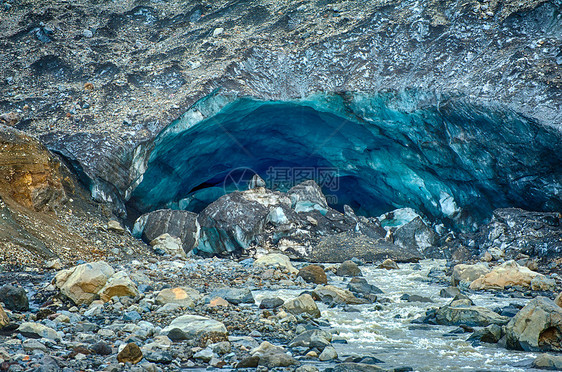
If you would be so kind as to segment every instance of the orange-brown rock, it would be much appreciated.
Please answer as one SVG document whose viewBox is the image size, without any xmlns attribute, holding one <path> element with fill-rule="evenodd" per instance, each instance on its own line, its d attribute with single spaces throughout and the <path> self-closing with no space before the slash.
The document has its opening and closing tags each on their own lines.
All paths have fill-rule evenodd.
<svg viewBox="0 0 562 372">
<path fill-rule="evenodd" d="M 0 329 L 4 327 L 9 323 L 9 319 L 3 308 L 1 304 L 0 305 Z"/>
<path fill-rule="evenodd" d="M 123 363 L 127 363 L 136 364 L 142 360 L 143 356 L 142 352 L 138 346 L 134 343 L 128 343 L 125 347 L 117 356 L 118 362 Z"/>
<path fill-rule="evenodd" d="M 21 117 L 18 113 L 14 112 L 9 112 L 1 115 L 0 116 L 0 124 L 8 125 L 9 126 L 13 126 L 18 123 L 21 118 Z"/>
<path fill-rule="evenodd" d="M 3 126 L 0 130 L 0 195 L 7 197 L 24 206 L 39 211 L 47 209 L 52 209 L 66 200 L 66 195 L 63 184 L 64 178 L 61 172 L 61 163 L 36 139 L 31 137 L 16 129 Z"/>
<path fill-rule="evenodd" d="M 310 283 L 321 284 L 327 284 L 327 276 L 324 270 L 321 266 L 317 265 L 308 265 L 299 270 L 297 275 L 303 278 L 306 282 Z"/>
</svg>

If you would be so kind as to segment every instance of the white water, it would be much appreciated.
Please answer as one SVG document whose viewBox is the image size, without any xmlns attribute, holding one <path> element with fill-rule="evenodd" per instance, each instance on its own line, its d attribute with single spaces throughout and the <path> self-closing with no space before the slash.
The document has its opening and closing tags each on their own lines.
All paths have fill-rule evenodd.
<svg viewBox="0 0 562 372">
<path fill-rule="evenodd" d="M 459 327 L 411 324 L 412 319 L 424 316 L 427 309 L 448 304 L 452 299 L 440 298 L 439 293 L 443 286 L 430 282 L 427 275 L 432 267 L 446 264 L 444 260 L 426 260 L 421 262 L 421 270 L 413 270 L 414 264 L 400 264 L 400 270 L 386 270 L 376 269 L 372 266 L 360 266 L 365 279 L 383 290 L 384 294 L 378 297 L 388 298 L 393 302 L 382 305 L 382 310 L 375 310 L 375 304 L 353 306 L 360 312 L 348 312 L 339 307 L 329 308 L 321 304 L 322 318 L 329 321 L 333 329 L 340 333 L 337 337 L 347 340 L 347 344 L 333 343 L 341 358 L 347 356 L 373 356 L 385 362 L 377 365 L 384 368 L 411 367 L 416 371 L 529 371 L 529 361 L 534 359 L 538 354 L 510 350 L 486 343 L 476 347 L 465 341 L 471 334 L 467 333 L 443 336 L 447 333 Z M 514 303 L 525 304 L 527 299 L 499 298 L 485 292 L 468 294 L 476 305 L 493 309 Z M 419 295 L 431 298 L 435 303 L 404 302 L 399 298 L 405 293 L 412 295 Z M 345 288 L 350 279 L 333 276 L 329 278 L 329 284 Z M 280 290 L 276 295 L 284 299 L 294 298 L 301 290 Z M 254 294 L 258 303 L 263 297 L 271 296 L 271 292 L 260 291 Z"/>
</svg>

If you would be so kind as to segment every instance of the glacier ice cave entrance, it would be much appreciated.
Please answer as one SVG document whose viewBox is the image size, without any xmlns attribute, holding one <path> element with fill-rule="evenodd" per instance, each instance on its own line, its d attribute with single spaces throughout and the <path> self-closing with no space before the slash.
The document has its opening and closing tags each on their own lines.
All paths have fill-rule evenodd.
<svg viewBox="0 0 562 372">
<path fill-rule="evenodd" d="M 539 125 L 508 110 L 472 104 L 462 98 L 440 99 L 435 95 L 409 91 L 373 95 L 356 93 L 320 94 L 294 101 L 267 101 L 213 94 L 197 102 L 190 110 L 160 133 L 152 144 L 144 174 L 138 179 L 128 201 L 128 207 L 138 214 L 161 208 L 184 209 L 197 212 L 227 192 L 246 188 L 245 180 L 255 173 L 259 174 L 271 188 L 282 190 L 308 178 L 317 179 L 334 208 L 342 210 L 344 204 L 350 205 L 359 215 L 376 216 L 395 208 L 412 207 L 429 217 L 469 228 L 475 223 L 489 217 L 494 208 L 513 206 L 534 210 L 562 210 L 562 139 L 559 132 Z"/>
</svg>

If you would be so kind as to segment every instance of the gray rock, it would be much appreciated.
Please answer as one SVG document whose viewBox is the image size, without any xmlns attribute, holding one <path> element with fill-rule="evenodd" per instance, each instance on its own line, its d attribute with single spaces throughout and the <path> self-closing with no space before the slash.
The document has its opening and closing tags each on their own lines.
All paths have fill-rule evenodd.
<svg viewBox="0 0 562 372">
<path fill-rule="evenodd" d="M 328 208 L 328 204 L 324 195 L 323 194 L 321 189 L 316 182 L 310 180 L 302 183 L 291 188 L 287 193 L 291 201 L 291 207 L 297 212 L 308 212 L 315 211 L 326 212 Z"/>
<path fill-rule="evenodd" d="M 338 354 L 334 347 L 332 346 L 327 346 L 318 357 L 320 361 L 326 361 L 333 360 L 338 358 Z"/>
<path fill-rule="evenodd" d="M 313 262 L 321 262 L 340 263 L 355 257 L 367 262 L 372 262 L 379 261 L 390 258 L 397 262 L 416 262 L 423 257 L 416 251 L 402 248 L 382 239 L 375 240 L 364 235 L 348 231 L 333 235 L 327 236 L 321 240 L 319 244 L 312 249 L 309 260 Z"/>
<path fill-rule="evenodd" d="M 470 326 L 487 326 L 491 324 L 504 325 L 508 323 L 509 318 L 500 315 L 484 307 L 472 306 L 445 306 L 438 309 L 435 315 L 437 324 L 455 326 L 463 325 Z"/>
<path fill-rule="evenodd" d="M 312 329 L 304 332 L 295 337 L 288 345 L 290 348 L 301 347 L 312 348 L 316 348 L 319 350 L 324 350 L 325 347 L 329 345 L 332 339 L 332 335 L 328 332 L 323 330 L 317 329 Z"/>
<path fill-rule="evenodd" d="M 308 314 L 316 318 L 320 317 L 321 314 L 313 298 L 308 294 L 302 294 L 296 298 L 291 300 L 286 301 L 283 306 L 286 311 L 294 315 L 298 315 L 304 313 Z"/>
<path fill-rule="evenodd" d="M 197 223 L 197 214 L 188 211 L 178 210 L 163 209 L 152 212 L 143 215 L 136 220 L 133 230 L 133 235 L 144 240 L 147 244 L 165 233 L 178 238 L 182 241 L 184 252 L 190 252 L 197 243 L 199 227 Z"/>
<path fill-rule="evenodd" d="M 193 358 L 202 360 L 203 361 L 208 362 L 213 358 L 214 354 L 212 349 L 208 347 L 196 352 L 193 356 Z"/>
<path fill-rule="evenodd" d="M 357 264 L 350 260 L 347 260 L 342 263 L 338 268 L 335 275 L 342 276 L 354 277 L 357 276 L 362 276 L 361 270 L 360 269 Z"/>
<path fill-rule="evenodd" d="M 187 314 L 174 319 L 169 325 L 162 330 L 161 334 L 166 335 L 172 340 L 176 340 L 198 338 L 210 334 L 221 335 L 226 338 L 227 331 L 225 325 L 218 321 L 208 318 L 200 316 Z"/>
<path fill-rule="evenodd" d="M 449 287 L 441 289 L 439 296 L 445 298 L 449 298 L 454 297 L 462 293 L 460 291 L 457 287 Z"/>
<path fill-rule="evenodd" d="M 29 311 L 29 303 L 26 292 L 24 288 L 17 286 L 9 285 L 5 285 L 0 288 L 0 302 L 3 302 L 5 308 L 10 310 L 17 311 Z"/>
<path fill-rule="evenodd" d="M 406 224 L 398 228 L 394 233 L 394 243 L 399 246 L 411 250 L 416 250 L 422 254 L 427 249 L 436 243 L 436 235 L 434 231 L 424 223 L 422 219 L 418 216 Z"/>
<path fill-rule="evenodd" d="M 255 303 L 255 301 L 251 291 L 247 288 L 221 288 L 212 292 L 209 297 L 211 298 L 220 297 L 224 299 L 233 304 L 250 303 Z"/>
<path fill-rule="evenodd" d="M 555 370 L 559 371 L 562 370 L 562 355 L 556 355 L 544 353 L 540 355 L 533 361 L 532 366 L 533 368 L 549 370 Z"/>
<path fill-rule="evenodd" d="M 502 336 L 502 327 L 496 324 L 492 324 L 484 328 L 477 330 L 469 337 L 467 341 L 479 342 L 494 343 L 498 342 Z"/>
<path fill-rule="evenodd" d="M 273 309 L 283 305 L 284 304 L 284 300 L 280 298 L 276 297 L 272 297 L 274 298 L 264 298 L 261 302 L 259 308 L 262 309 Z"/>
<path fill-rule="evenodd" d="M 352 292 L 358 294 L 366 295 L 375 294 L 381 294 L 384 292 L 374 285 L 368 283 L 367 280 L 361 277 L 353 277 L 348 284 L 347 288 Z"/>
<path fill-rule="evenodd" d="M 23 335 L 29 337 L 41 338 L 45 338 L 57 341 L 61 340 L 61 336 L 53 329 L 42 324 L 38 323 L 28 322 L 24 322 L 18 327 L 18 331 Z"/>
</svg>

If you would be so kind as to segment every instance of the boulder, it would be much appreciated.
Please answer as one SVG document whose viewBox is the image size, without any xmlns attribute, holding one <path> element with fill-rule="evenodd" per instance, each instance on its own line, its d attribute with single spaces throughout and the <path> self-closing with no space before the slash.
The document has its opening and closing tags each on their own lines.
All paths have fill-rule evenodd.
<svg viewBox="0 0 562 372">
<path fill-rule="evenodd" d="M 283 306 L 286 311 L 294 315 L 298 315 L 304 313 L 308 314 L 315 318 L 320 318 L 321 314 L 313 298 L 308 294 L 303 294 L 291 300 L 286 301 Z"/>
<path fill-rule="evenodd" d="M 377 294 L 381 294 L 384 292 L 377 287 L 367 282 L 366 279 L 359 277 L 353 277 L 348 284 L 347 288 L 354 293 L 358 293 L 364 295 Z"/>
<path fill-rule="evenodd" d="M 280 298 L 276 297 L 272 297 L 274 298 L 264 298 L 261 302 L 259 308 L 262 309 L 272 309 L 277 308 L 283 305 L 284 304 L 284 300 Z"/>
<path fill-rule="evenodd" d="M 53 329 L 42 324 L 33 322 L 24 322 L 18 327 L 18 331 L 23 335 L 27 337 L 38 338 L 45 338 L 57 341 L 60 341 L 61 339 L 60 335 Z"/>
<path fill-rule="evenodd" d="M 54 156 L 36 139 L 27 135 L 16 129 L 0 125 L 0 194 L 13 200 L 23 206 L 36 211 L 53 210 L 66 202 L 67 197 L 64 185 L 65 179 L 60 161 Z"/>
<path fill-rule="evenodd" d="M 477 330 L 469 337 L 467 341 L 477 342 L 496 343 L 499 341 L 502 336 L 502 327 L 496 324 L 492 324 L 488 326 Z"/>
<path fill-rule="evenodd" d="M 488 251 L 490 247 L 501 247 L 506 257 L 513 259 L 520 253 L 533 257 L 559 257 L 562 253 L 562 232 L 561 215 L 557 212 L 532 212 L 517 208 L 502 208 L 494 211 L 490 223 L 481 228 L 476 240 L 477 244 L 482 252 Z"/>
<path fill-rule="evenodd" d="M 260 187 L 240 192 L 234 192 L 223 196 L 206 207 L 197 218 L 200 228 L 199 242 L 196 248 L 196 253 L 221 254 L 248 249 L 251 244 L 262 242 L 264 229 L 268 221 L 268 217 L 271 210 L 280 206 L 290 207 L 291 201 L 285 194 Z"/>
<path fill-rule="evenodd" d="M 461 282 L 470 283 L 484 275 L 490 272 L 488 265 L 484 263 L 478 263 L 473 265 L 465 264 L 459 264 L 454 266 L 451 278 L 451 285 L 456 286 Z"/>
<path fill-rule="evenodd" d="M 254 298 L 250 289 L 246 288 L 221 288 L 211 292 L 210 297 L 220 297 L 224 299 L 230 303 L 237 305 L 243 303 L 251 303 L 251 304 L 255 303 Z"/>
<path fill-rule="evenodd" d="M 551 300 L 544 297 L 537 297 L 532 300 L 515 315 L 506 326 L 506 337 L 507 347 L 511 349 L 530 351 L 562 351 L 562 309 Z"/>
<path fill-rule="evenodd" d="M 366 262 L 375 262 L 390 258 L 397 262 L 416 262 L 423 257 L 418 251 L 400 247 L 382 239 L 374 239 L 362 234 L 351 231 L 345 231 L 341 233 L 324 237 L 312 250 L 308 259 L 312 262 L 320 262 L 339 263 L 350 260 L 354 257 Z"/>
<path fill-rule="evenodd" d="M 338 358 L 338 354 L 334 347 L 330 345 L 325 348 L 319 356 L 318 359 L 321 361 L 326 361 L 333 360 Z"/>
<path fill-rule="evenodd" d="M 503 289 L 507 286 L 518 286 L 527 288 L 531 288 L 531 283 L 534 278 L 539 277 L 544 277 L 543 275 L 533 271 L 524 266 L 520 266 L 514 261 L 508 261 L 496 267 L 490 272 L 473 281 L 470 285 L 470 288 L 475 290 L 492 289 Z M 536 288 L 542 288 L 553 289 L 555 284 L 553 281 L 542 280 L 540 281 L 535 281 Z"/>
<path fill-rule="evenodd" d="M 424 222 L 419 215 L 412 220 L 405 224 L 397 228 L 393 235 L 395 244 L 406 249 L 412 250 L 416 250 L 422 253 L 427 249 L 433 246 L 436 242 L 436 233 Z"/>
<path fill-rule="evenodd" d="M 345 289 L 341 289 L 337 287 L 331 285 L 327 285 L 323 286 L 321 285 L 316 287 L 312 294 L 319 298 L 324 303 L 330 304 L 334 303 L 339 304 L 363 304 L 368 302 L 364 300 L 356 297 L 355 297 L 351 291 Z"/>
<path fill-rule="evenodd" d="M 98 297 L 98 292 L 104 287 L 109 279 L 114 273 L 114 269 L 104 261 L 97 261 L 97 262 L 82 264 L 75 267 L 58 272 L 54 279 L 56 287 L 60 289 L 61 293 L 73 301 L 77 305 L 88 304 Z"/>
<path fill-rule="evenodd" d="M 138 238 L 142 238 L 146 243 L 150 243 L 162 235 L 166 234 L 180 239 L 184 252 L 189 252 L 198 244 L 199 226 L 197 220 L 197 214 L 187 211 L 181 210 L 161 209 L 143 215 L 136 220 L 133 229 L 133 235 Z"/>
<path fill-rule="evenodd" d="M 160 252 L 174 256 L 178 255 L 186 258 L 186 253 L 183 247 L 181 239 L 177 237 L 172 236 L 168 233 L 164 233 L 156 238 L 150 242 L 150 244 L 155 252 L 160 253 Z"/>
<path fill-rule="evenodd" d="M 313 329 L 302 332 L 298 335 L 292 340 L 290 342 L 288 346 L 291 348 L 298 347 L 312 348 L 316 348 L 321 351 L 327 346 L 330 345 L 332 338 L 332 334 L 324 330 L 318 329 Z"/>
<path fill-rule="evenodd" d="M 483 307 L 462 305 L 463 306 L 454 306 L 455 304 L 452 305 L 444 306 L 438 309 L 435 315 L 436 323 L 442 325 L 457 326 L 464 325 L 473 327 L 478 326 L 484 327 L 492 324 L 503 325 L 508 323 L 509 318 L 500 315 L 489 309 Z"/>
<path fill-rule="evenodd" d="M 11 310 L 20 312 L 29 310 L 29 303 L 28 299 L 27 294 L 24 288 L 18 286 L 10 285 L 5 285 L 0 288 L 0 302 L 4 303 L 5 308 Z"/>
<path fill-rule="evenodd" d="M 341 276 L 351 277 L 362 276 L 362 273 L 360 269 L 356 263 L 350 260 L 347 260 L 340 264 L 336 271 L 336 275 Z"/>
<path fill-rule="evenodd" d="M 119 271 L 110 277 L 102 289 L 98 293 L 102 301 L 107 302 L 114 296 L 120 297 L 124 296 L 131 297 L 136 297 L 139 293 L 135 283 L 133 282 L 125 271 Z"/>
<path fill-rule="evenodd" d="M 198 297 L 199 293 L 193 289 L 181 287 L 177 287 L 175 288 L 168 288 L 161 290 L 158 294 L 156 298 L 156 303 L 162 305 L 173 303 L 185 307 L 193 308 L 195 306 L 194 299 L 193 295 Z"/>
<path fill-rule="evenodd" d="M 187 314 L 176 318 L 166 327 L 162 331 L 162 335 L 168 336 L 171 340 L 194 339 L 198 339 L 207 336 L 221 336 L 226 338 L 227 334 L 227 329 L 223 323 L 206 317 Z"/>
<path fill-rule="evenodd" d="M 297 276 L 302 277 L 305 282 L 317 284 L 327 284 L 327 276 L 324 270 L 321 266 L 317 265 L 307 265 L 299 270 Z"/>
<path fill-rule="evenodd" d="M 291 263 L 289 257 L 285 255 L 278 253 L 272 253 L 260 257 L 254 262 L 254 266 L 259 267 L 278 268 L 285 272 L 294 273 L 298 273 L 298 270 L 295 269 Z"/>
<path fill-rule="evenodd" d="M 8 316 L 4 310 L 1 304 L 0 305 L 0 329 L 1 329 L 10 323 L 9 317 Z"/>
<path fill-rule="evenodd" d="M 439 295 L 444 298 L 453 298 L 461 294 L 461 291 L 456 287 L 451 286 L 446 288 L 441 289 Z"/>
<path fill-rule="evenodd" d="M 396 262 L 395 262 L 391 259 L 387 259 L 377 266 L 378 269 L 383 269 L 390 270 L 399 269 L 399 267 Z"/>
<path fill-rule="evenodd" d="M 136 364 L 140 362 L 143 358 L 143 354 L 138 345 L 133 342 L 129 343 L 118 353 L 117 358 L 118 362 L 123 363 L 127 363 Z"/>
<path fill-rule="evenodd" d="M 296 212 L 305 212 L 318 211 L 322 214 L 326 214 L 328 208 L 328 204 L 319 185 L 312 180 L 308 180 L 291 188 L 287 193 L 288 197 L 290 198 L 291 206 Z"/>
<path fill-rule="evenodd" d="M 107 224 L 107 230 L 110 231 L 120 234 L 123 234 L 125 231 L 124 227 L 123 227 L 119 221 L 114 220 L 110 220 Z"/>
<path fill-rule="evenodd" d="M 556 355 L 544 353 L 538 356 L 533 362 L 531 366 L 536 369 L 553 370 L 562 371 L 562 355 Z"/>
<path fill-rule="evenodd" d="M 255 357 L 259 357 L 258 365 L 264 366 L 268 368 L 286 367 L 299 364 L 293 357 L 287 354 L 283 348 L 279 346 L 275 346 L 265 340 L 260 346 L 252 350 L 251 350 L 250 354 Z"/>
</svg>

